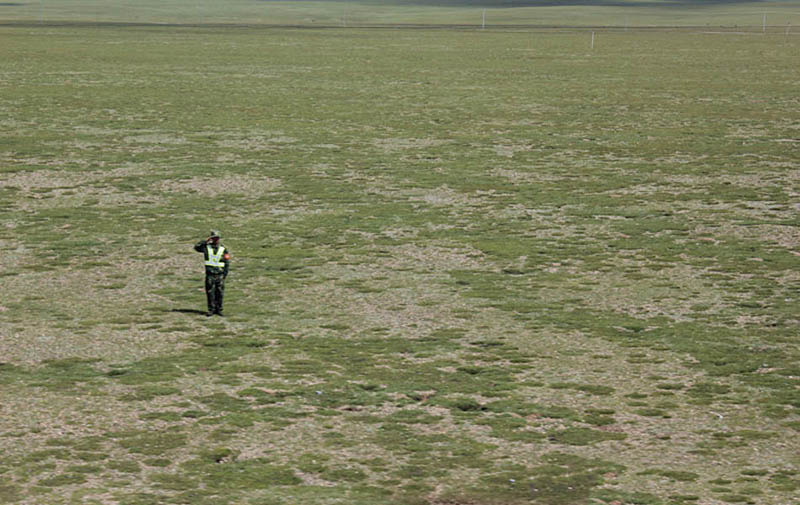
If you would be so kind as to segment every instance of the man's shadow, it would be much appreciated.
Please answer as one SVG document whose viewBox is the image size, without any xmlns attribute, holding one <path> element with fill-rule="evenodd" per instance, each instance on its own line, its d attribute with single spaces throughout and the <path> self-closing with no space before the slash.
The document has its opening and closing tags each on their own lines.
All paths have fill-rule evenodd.
<svg viewBox="0 0 800 505">
<path fill-rule="evenodd" d="M 169 312 L 177 313 L 194 314 L 202 315 L 206 315 L 207 312 L 205 311 L 200 310 L 196 309 L 170 309 Z"/>
</svg>

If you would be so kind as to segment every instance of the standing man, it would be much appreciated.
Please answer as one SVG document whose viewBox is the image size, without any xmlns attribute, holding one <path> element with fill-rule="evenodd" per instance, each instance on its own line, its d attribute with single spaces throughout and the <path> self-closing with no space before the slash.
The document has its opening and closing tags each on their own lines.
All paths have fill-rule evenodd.
<svg viewBox="0 0 800 505">
<path fill-rule="evenodd" d="M 209 317 L 215 314 L 222 316 L 224 289 L 224 283 L 229 271 L 230 255 L 225 246 L 220 243 L 220 235 L 218 231 L 212 230 L 208 238 L 197 243 L 194 247 L 196 251 L 204 253 L 205 265 L 205 290 L 207 297 L 207 301 L 208 311 L 206 315 Z"/>
</svg>

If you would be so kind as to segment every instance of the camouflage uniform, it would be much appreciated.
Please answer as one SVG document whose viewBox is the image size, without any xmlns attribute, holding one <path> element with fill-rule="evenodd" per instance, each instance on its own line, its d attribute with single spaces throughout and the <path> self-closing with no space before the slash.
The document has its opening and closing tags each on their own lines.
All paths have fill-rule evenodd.
<svg viewBox="0 0 800 505">
<path fill-rule="evenodd" d="M 207 297 L 208 316 L 215 314 L 222 315 L 224 290 L 224 282 L 229 272 L 230 258 L 230 254 L 227 248 L 219 242 L 219 232 L 212 230 L 210 237 L 195 244 L 194 249 L 204 254 L 205 266 L 205 289 Z"/>
</svg>

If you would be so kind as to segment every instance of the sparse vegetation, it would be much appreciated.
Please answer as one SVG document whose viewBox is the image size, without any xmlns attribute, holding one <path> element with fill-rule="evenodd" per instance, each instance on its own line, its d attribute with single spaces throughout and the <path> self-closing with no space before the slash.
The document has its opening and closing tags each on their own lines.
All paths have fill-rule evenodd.
<svg viewBox="0 0 800 505">
<path fill-rule="evenodd" d="M 115 26 L 39 23 L 32 4 L 0 6 L 0 19 L 31 21 L 0 27 L 0 147 L 0 215 L 7 255 L 0 282 L 0 503 L 231 504 L 638 504 L 665 505 L 715 502 L 787 505 L 800 488 L 797 311 L 800 247 L 798 190 L 798 37 L 781 29 L 747 34 L 641 30 L 605 31 L 592 50 L 589 32 L 518 29 L 303 29 L 230 26 Z M 203 318 L 202 267 L 190 246 L 210 228 L 219 228 L 234 257 L 224 318 Z M 418 22 L 420 6 L 407 2 L 386 22 Z M 423 15 L 474 15 L 474 10 L 442 3 Z M 194 1 L 192 22 L 210 14 L 212 5 Z M 330 25 L 341 3 L 317 4 Z M 374 7 L 352 1 L 354 20 Z M 232 1 L 230 21 L 251 7 Z M 743 19 L 756 7 L 741 5 L 731 10 Z M 674 6 L 665 24 L 684 17 Z M 60 19 L 80 21 L 81 9 Z"/>
</svg>

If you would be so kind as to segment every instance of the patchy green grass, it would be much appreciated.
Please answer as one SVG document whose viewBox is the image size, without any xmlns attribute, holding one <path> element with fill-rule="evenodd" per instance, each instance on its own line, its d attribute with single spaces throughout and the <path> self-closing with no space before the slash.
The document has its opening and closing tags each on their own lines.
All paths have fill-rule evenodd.
<svg viewBox="0 0 800 505">
<path fill-rule="evenodd" d="M 592 51 L 586 33 L 443 30 L 313 30 L 225 28 L 0 27 L 1 86 L 0 217 L 9 254 L 0 282 L 0 503 L 416 504 L 747 503 L 786 505 L 800 488 L 798 448 L 798 195 L 797 55 L 798 40 L 782 35 L 609 32 Z M 216 227 L 234 256 L 224 319 L 203 317 L 202 265 L 191 245 Z"/>
</svg>

